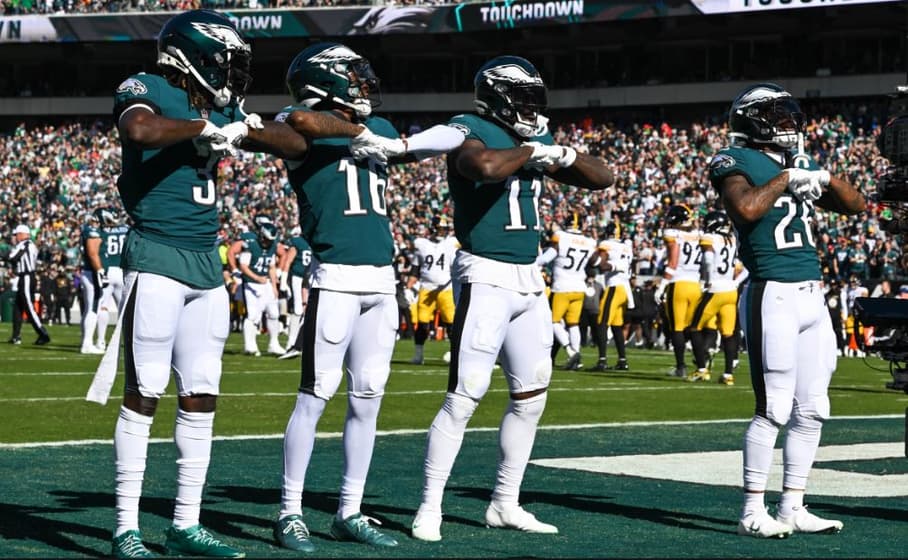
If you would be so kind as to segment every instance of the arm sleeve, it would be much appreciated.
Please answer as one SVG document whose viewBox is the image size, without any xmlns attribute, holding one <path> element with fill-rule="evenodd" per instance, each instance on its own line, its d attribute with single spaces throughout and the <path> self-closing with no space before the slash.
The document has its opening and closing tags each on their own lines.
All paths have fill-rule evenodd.
<svg viewBox="0 0 908 560">
<path fill-rule="evenodd" d="M 552 247 L 548 247 L 544 252 L 537 257 L 535 264 L 539 265 L 543 265 L 548 263 L 554 260 L 557 256 L 557 251 Z"/>
<path fill-rule="evenodd" d="M 419 159 L 431 157 L 449 152 L 459 147 L 466 140 L 466 135 L 461 129 L 443 124 L 439 124 L 406 139 L 408 151 Z"/>
</svg>

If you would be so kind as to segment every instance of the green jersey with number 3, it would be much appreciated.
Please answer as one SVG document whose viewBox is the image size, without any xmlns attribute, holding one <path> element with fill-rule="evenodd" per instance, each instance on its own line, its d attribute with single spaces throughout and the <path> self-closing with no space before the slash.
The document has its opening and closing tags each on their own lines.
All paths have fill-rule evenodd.
<svg viewBox="0 0 908 560">
<path fill-rule="evenodd" d="M 289 182 L 297 196 L 302 236 L 309 242 L 313 253 L 320 262 L 329 264 L 386 266 L 391 264 L 393 256 L 393 245 L 385 198 L 388 179 L 387 168 L 368 160 L 355 161 L 350 154 L 350 138 L 326 138 L 310 140 L 309 152 L 303 161 L 287 161 Z M 396 139 L 399 135 L 389 121 L 378 117 L 370 117 L 362 124 L 378 135 Z M 274 119 L 282 122 L 293 110 L 310 111 L 301 105 L 284 108 Z"/>
<path fill-rule="evenodd" d="M 454 226 L 457 239 L 464 250 L 478 256 L 514 264 L 529 264 L 534 262 L 538 253 L 540 234 L 538 203 L 544 175 L 540 170 L 523 168 L 503 181 L 495 183 L 477 183 L 460 175 L 449 161 L 448 178 L 452 198 L 454 202 Z M 519 146 L 521 142 L 496 124 L 477 115 L 463 114 L 452 118 L 449 125 L 462 131 L 468 140 L 479 140 L 489 149 L 509 149 Z M 551 135 L 547 132 L 530 140 L 547 145 L 554 144 Z"/>
<path fill-rule="evenodd" d="M 812 203 L 801 201 L 786 191 L 776 201 L 766 214 L 754 222 L 744 223 L 734 222 L 739 238 L 739 257 L 748 270 L 752 281 L 766 281 L 795 282 L 820 279 L 821 275 L 813 229 L 816 209 Z M 785 167 L 762 151 L 741 147 L 730 147 L 722 150 L 711 160 L 709 174 L 712 185 L 721 193 L 721 185 L 726 176 L 741 175 L 754 187 L 760 187 L 778 175 Z M 810 159 L 809 169 L 815 170 L 820 168 Z"/>
<path fill-rule="evenodd" d="M 205 155 L 190 139 L 161 148 L 146 149 L 124 140 L 122 147 L 122 172 L 117 183 L 122 202 L 134 225 L 128 238 L 123 256 L 125 268 L 164 275 L 196 287 L 212 288 L 223 284 L 220 261 L 216 246 L 219 225 L 216 195 L 217 157 Z M 115 95 L 114 118 L 117 123 L 125 112 L 141 107 L 171 119 L 206 119 L 218 127 L 245 119 L 234 103 L 226 107 L 201 110 L 191 105 L 186 90 L 170 85 L 162 76 L 140 73 L 127 78 L 117 89 Z"/>
</svg>

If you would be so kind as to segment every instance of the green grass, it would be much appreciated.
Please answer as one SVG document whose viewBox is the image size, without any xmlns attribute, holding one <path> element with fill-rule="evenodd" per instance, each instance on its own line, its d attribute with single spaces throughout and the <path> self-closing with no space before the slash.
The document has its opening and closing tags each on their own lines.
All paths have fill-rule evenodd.
<svg viewBox="0 0 908 560">
<path fill-rule="evenodd" d="M 630 372 L 599 374 L 555 370 L 543 424 L 558 425 L 610 422 L 744 418 L 751 416 L 754 402 L 746 358 L 743 354 L 734 388 L 712 383 L 691 384 L 665 375 L 674 360 L 668 351 L 629 351 Z M 100 357 L 78 354 L 78 327 L 52 327 L 53 344 L 43 347 L 31 347 L 29 337 L 22 346 L 0 345 L 0 441 L 9 443 L 110 438 L 122 392 L 123 375 L 120 371 L 109 402 L 103 407 L 83 400 Z M 227 344 L 216 425 L 218 435 L 282 434 L 294 402 L 299 379 L 299 361 L 243 356 L 240 335 L 232 334 Z M 447 366 L 440 360 L 448 344 L 431 342 L 426 349 L 426 366 L 411 366 L 412 342 L 403 341 L 397 346 L 379 423 L 379 430 L 426 429 L 441 404 L 447 382 Z M 892 378 L 884 371 L 873 371 L 859 359 L 841 358 L 830 392 L 834 416 L 896 414 L 904 412 L 908 396 L 884 389 L 884 383 Z M 471 421 L 471 427 L 497 427 L 507 400 L 507 387 L 499 369 L 493 375 L 492 387 Z M 173 383 L 162 400 L 152 434 L 157 438 L 172 434 L 172 421 L 176 402 Z M 341 392 L 329 404 L 320 425 L 320 431 L 341 432 L 346 404 Z M 584 362 L 595 363 L 595 349 L 584 348 Z M 871 358 L 870 364 L 881 369 L 886 363 Z"/>
<path fill-rule="evenodd" d="M 336 507 L 342 462 L 340 438 L 346 405 L 343 391 L 329 404 L 318 429 L 322 433 L 308 475 L 304 508 L 318 548 L 317 556 L 332 557 L 814 557 L 904 557 L 905 496 L 861 499 L 818 495 L 808 501 L 816 512 L 845 520 L 846 530 L 838 536 L 797 536 L 786 541 L 759 541 L 735 536 L 739 488 L 529 466 L 521 500 L 542 519 L 560 526 L 559 536 L 536 536 L 484 529 L 482 517 L 494 476 L 498 450 L 496 431 L 508 397 L 501 370 L 494 372 L 492 388 L 475 414 L 446 493 L 444 540 L 435 546 L 408 539 L 407 528 L 418 502 L 426 431 L 443 399 L 448 369 L 440 358 L 447 344 L 429 343 L 425 366 L 411 366 L 412 341 L 398 344 L 378 429 L 407 431 L 378 438 L 363 511 L 379 518 L 402 545 L 390 552 L 330 541 L 326 533 Z M 32 347 L 30 334 L 23 346 L 0 345 L 0 557 L 94 556 L 108 554 L 113 518 L 113 468 L 110 443 L 122 391 L 122 373 L 106 407 L 83 400 L 99 357 L 78 355 L 78 327 L 52 327 L 53 343 L 46 347 Z M 533 457 L 554 458 L 737 450 L 754 402 L 745 358 L 741 361 L 734 388 L 712 383 L 691 384 L 665 375 L 674 360 L 668 351 L 630 351 L 630 372 L 598 374 L 556 370 Z M 215 428 L 217 436 L 271 436 L 216 441 L 201 521 L 254 557 L 290 557 L 294 554 L 271 545 L 270 528 L 280 500 L 281 436 L 294 403 L 300 362 L 243 356 L 240 337 L 231 334 L 227 349 Z M 871 369 L 859 359 L 842 358 L 830 392 L 834 417 L 855 416 L 878 418 L 830 420 L 824 434 L 823 445 L 904 441 L 903 417 L 908 395 L 884 389 L 889 373 Z M 172 443 L 151 444 L 140 518 L 146 539 L 157 554 L 172 511 L 175 469 Z M 879 475 L 908 475 L 904 456 L 877 459 L 827 461 L 817 467 Z M 175 403 L 172 384 L 159 409 L 152 436 L 171 438 Z M 13 444 L 100 439 L 94 444 L 32 447 Z M 584 348 L 584 363 L 594 364 L 595 351 Z M 871 358 L 868 363 L 882 369 L 886 364 Z"/>
</svg>

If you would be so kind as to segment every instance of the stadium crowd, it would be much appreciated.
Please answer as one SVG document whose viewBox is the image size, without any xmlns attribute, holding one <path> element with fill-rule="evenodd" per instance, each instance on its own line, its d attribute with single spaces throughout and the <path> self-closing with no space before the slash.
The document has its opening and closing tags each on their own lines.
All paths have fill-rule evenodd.
<svg viewBox="0 0 908 560">
<path fill-rule="evenodd" d="M 540 213 L 548 232 L 575 216 L 584 231 L 596 238 L 607 223 L 618 221 L 624 237 L 633 241 L 635 257 L 631 273 L 643 280 L 662 271 L 665 251 L 661 233 L 663 211 L 671 204 L 687 204 L 702 216 L 717 206 L 717 195 L 709 186 L 706 167 L 712 155 L 727 143 L 726 126 L 702 121 L 684 125 L 606 122 L 590 117 L 554 126 L 555 141 L 605 158 L 615 171 L 616 183 L 612 188 L 597 192 L 557 187 L 549 182 L 541 199 Z M 12 229 L 19 223 L 28 224 L 41 251 L 39 277 L 48 315 L 74 297 L 81 265 L 79 230 L 95 207 L 119 205 L 115 182 L 120 165 L 117 133 L 107 120 L 72 122 L 63 125 L 19 126 L 0 138 L 0 257 L 8 252 Z M 871 203 L 867 215 L 850 218 L 831 213 L 818 213 L 817 245 L 827 282 L 875 285 L 882 279 L 897 280 L 906 276 L 898 244 L 880 225 L 888 217 L 888 209 Z M 227 244 L 252 225 L 252 218 L 261 212 L 273 216 L 286 237 L 296 222 L 296 205 L 280 161 L 260 155 L 244 154 L 220 163 L 221 242 Z M 814 116 L 807 125 L 808 148 L 831 173 L 844 176 L 865 193 L 872 193 L 887 163 L 880 157 L 875 140 L 880 122 L 860 104 L 835 106 Z M 413 268 L 414 238 L 430 229 L 432 217 L 440 213 L 451 216 L 443 157 L 416 164 L 399 165 L 391 170 L 391 184 L 386 195 L 398 253 L 397 268 L 403 276 Z M 0 286 L 8 288 L 10 272 L 0 266 Z M 415 123 L 409 127 L 411 133 L 420 128 Z"/>
</svg>

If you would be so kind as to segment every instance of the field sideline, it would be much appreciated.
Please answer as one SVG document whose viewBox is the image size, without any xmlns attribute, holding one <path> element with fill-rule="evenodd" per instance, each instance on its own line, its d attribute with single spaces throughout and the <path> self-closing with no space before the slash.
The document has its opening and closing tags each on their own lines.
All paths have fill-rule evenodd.
<svg viewBox="0 0 908 560">
<path fill-rule="evenodd" d="M 363 511 L 382 520 L 402 546 L 387 552 L 327 540 L 327 528 L 336 503 L 341 464 L 340 437 L 346 407 L 342 393 L 330 403 L 323 418 L 303 505 L 321 557 L 603 557 L 902 557 L 908 486 L 908 463 L 904 456 L 904 416 L 908 395 L 884 389 L 889 373 L 868 368 L 860 359 L 841 359 L 830 393 L 834 419 L 827 424 L 809 504 L 821 514 L 843 518 L 847 529 L 837 536 L 797 536 L 786 541 L 766 542 L 734 536 L 734 522 L 739 505 L 740 441 L 754 403 L 745 358 L 736 374 L 737 385 L 691 384 L 664 375 L 673 362 L 670 352 L 630 351 L 630 372 L 599 374 L 557 371 L 522 494 L 526 507 L 562 530 L 555 538 L 484 529 L 481 522 L 497 459 L 496 431 L 508 396 L 502 376 L 496 371 L 491 390 L 474 416 L 446 495 L 444 541 L 435 546 L 411 540 L 405 532 L 418 503 L 425 432 L 441 403 L 448 373 L 440 357 L 447 345 L 429 344 L 425 366 L 411 366 L 412 341 L 397 344 Z M 113 513 L 111 439 L 122 387 L 122 374 L 106 407 L 83 401 L 98 357 L 77 354 L 78 327 L 52 327 L 53 344 L 33 348 L 30 333 L 23 346 L 0 346 L 0 466 L 5 474 L 0 486 L 0 557 L 107 555 Z M 240 337 L 230 335 L 215 430 L 217 435 L 202 521 L 255 557 L 290 557 L 290 553 L 270 545 L 270 524 L 279 500 L 282 433 L 294 402 L 300 363 L 242 356 Z M 174 452 L 171 442 L 175 397 L 163 398 L 153 430 L 141 517 L 146 540 L 157 553 L 172 509 Z M 594 363 L 595 351 L 584 349 L 585 363 Z M 872 358 L 870 365 L 884 369 L 885 363 Z"/>
</svg>

